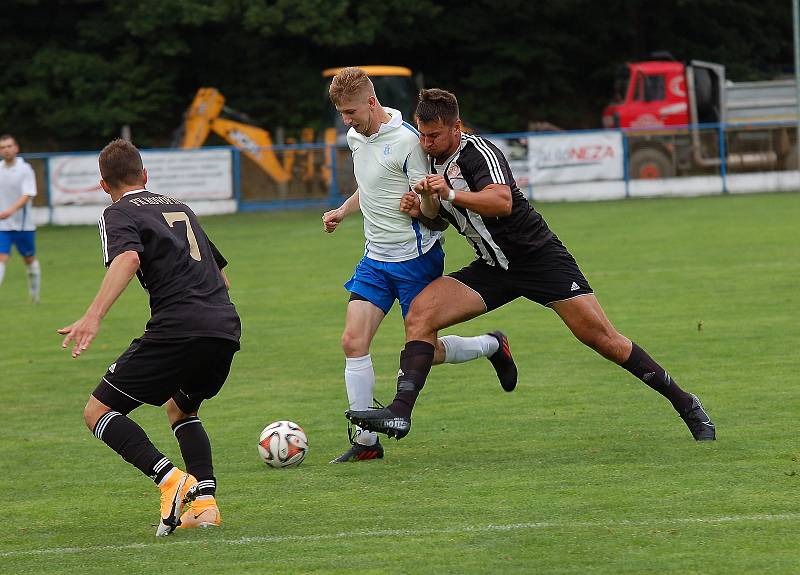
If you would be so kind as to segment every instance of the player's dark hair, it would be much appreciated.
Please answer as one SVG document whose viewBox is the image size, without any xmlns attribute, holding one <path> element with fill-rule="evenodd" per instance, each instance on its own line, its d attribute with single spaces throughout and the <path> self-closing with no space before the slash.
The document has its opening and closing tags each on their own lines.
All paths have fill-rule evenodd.
<svg viewBox="0 0 800 575">
<path fill-rule="evenodd" d="M 135 185 L 142 182 L 143 164 L 139 150 L 128 141 L 119 138 L 114 140 L 104 147 L 99 156 L 99 165 L 101 176 L 111 187 L 118 187 L 122 185 Z"/>
<path fill-rule="evenodd" d="M 415 117 L 417 121 L 426 123 L 440 120 L 447 125 L 453 125 L 456 121 L 460 119 L 458 102 L 454 94 L 442 89 L 433 88 L 420 90 L 419 99 L 415 113 Z"/>
<path fill-rule="evenodd" d="M 16 139 L 10 134 L 4 134 L 0 135 L 0 141 L 5 140 L 9 140 L 7 139 L 13 140 L 16 144 Z"/>
</svg>

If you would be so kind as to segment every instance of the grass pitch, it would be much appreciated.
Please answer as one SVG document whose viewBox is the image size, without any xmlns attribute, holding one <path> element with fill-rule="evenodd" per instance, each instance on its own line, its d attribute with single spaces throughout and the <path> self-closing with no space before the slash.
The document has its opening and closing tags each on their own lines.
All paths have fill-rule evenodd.
<svg viewBox="0 0 800 575">
<path fill-rule="evenodd" d="M 27 304 L 22 262 L 15 254 L 0 290 L 0 456 L 5 499 L 0 554 L 1 573 L 408 573 L 711 574 L 800 572 L 800 469 L 797 436 L 800 285 L 800 194 L 781 194 L 574 204 L 539 204 L 541 212 L 576 257 L 615 326 L 650 352 L 683 387 L 699 394 L 718 426 L 718 442 L 696 444 L 664 398 L 574 340 L 554 313 L 523 300 L 448 331 L 468 335 L 500 328 L 507 332 L 521 375 L 516 392 L 502 393 L 488 361 L 435 368 L 417 405 L 412 433 L 400 442 L 385 440 L 385 460 L 334 466 L 327 462 L 347 447 L 342 356 L 339 345 L 347 296 L 342 286 L 362 252 L 360 218 L 352 217 L 332 236 L 323 234 L 319 213 L 244 214 L 204 219 L 204 226 L 231 263 L 232 296 L 243 319 L 243 344 L 225 389 L 199 412 L 213 442 L 223 524 L 220 529 L 188 531 L 155 540 L 159 493 L 152 483 L 92 436 L 82 423 L 82 406 L 106 368 L 142 329 L 149 313 L 145 294 L 134 282 L 112 310 L 92 348 L 77 361 L 69 358 L 54 330 L 81 316 L 104 274 L 95 227 L 41 228 L 38 238 L 44 285 L 41 305 Z M 293 419 L 306 429 L 312 448 L 298 469 L 270 470 L 259 461 L 255 445 L 261 428 L 276 419 Z M 390 400 L 403 336 L 399 311 L 392 310 L 373 346 L 378 399 Z M 132 413 L 158 447 L 180 465 L 181 459 L 162 410 L 145 406 Z M 448 231 L 446 269 L 453 270 L 472 259 L 464 240 Z"/>
</svg>

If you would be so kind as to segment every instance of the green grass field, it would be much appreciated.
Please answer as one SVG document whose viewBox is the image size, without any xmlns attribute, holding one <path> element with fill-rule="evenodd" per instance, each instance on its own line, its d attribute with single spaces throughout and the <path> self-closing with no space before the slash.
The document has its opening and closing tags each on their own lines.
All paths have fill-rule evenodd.
<svg viewBox="0 0 800 575">
<path fill-rule="evenodd" d="M 697 444 L 664 398 L 574 340 L 553 312 L 522 300 L 449 331 L 469 335 L 501 328 L 507 332 L 521 373 L 516 392 L 502 393 L 488 361 L 435 368 L 417 405 L 412 433 L 400 442 L 386 440 L 385 460 L 334 466 L 327 462 L 347 447 L 342 355 L 339 344 L 347 296 L 342 286 L 362 252 L 361 218 L 351 218 L 332 236 L 323 234 L 319 213 L 264 213 L 205 218 L 204 226 L 231 263 L 232 297 L 243 319 L 243 344 L 225 389 L 199 413 L 213 441 L 223 523 L 220 529 L 183 531 L 157 541 L 158 489 L 89 433 L 81 420 L 84 403 L 106 368 L 142 329 L 149 314 L 145 293 L 134 282 L 112 310 L 91 350 L 72 361 L 54 331 L 83 314 L 103 275 L 96 227 L 42 228 L 37 236 L 45 283 L 40 306 L 27 304 L 23 265 L 15 255 L 0 291 L 0 462 L 4 499 L 0 573 L 435 573 L 684 574 L 800 573 L 800 450 L 797 432 L 800 289 L 800 194 L 765 195 L 538 205 L 550 224 L 574 254 L 616 327 L 650 352 L 684 388 L 698 393 L 717 424 L 718 442 Z M 305 428 L 312 446 L 304 463 L 297 469 L 270 470 L 257 457 L 256 442 L 262 427 L 276 419 L 293 419 Z M 391 399 L 403 336 L 400 313 L 395 308 L 385 322 L 372 348 L 381 401 Z M 144 406 L 132 414 L 166 455 L 182 463 L 162 409 Z M 464 240 L 448 231 L 448 271 L 472 259 Z"/>
</svg>

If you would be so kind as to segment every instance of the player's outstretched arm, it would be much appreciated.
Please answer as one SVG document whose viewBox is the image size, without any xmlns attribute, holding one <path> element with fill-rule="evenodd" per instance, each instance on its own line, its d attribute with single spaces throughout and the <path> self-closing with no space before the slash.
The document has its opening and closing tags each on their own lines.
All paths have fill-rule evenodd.
<svg viewBox="0 0 800 575">
<path fill-rule="evenodd" d="M 99 331 L 100 322 L 127 286 L 139 268 L 140 264 L 138 253 L 134 251 L 126 251 L 114 258 L 108 269 L 98 292 L 93 301 L 83 316 L 72 324 L 56 331 L 65 336 L 61 348 L 65 348 L 73 341 L 72 357 L 76 358 L 87 349 Z"/>
<path fill-rule="evenodd" d="M 343 219 L 352 213 L 360 210 L 359 191 L 358 188 L 340 207 L 324 213 L 322 217 L 324 231 L 327 233 L 333 233 Z"/>
</svg>

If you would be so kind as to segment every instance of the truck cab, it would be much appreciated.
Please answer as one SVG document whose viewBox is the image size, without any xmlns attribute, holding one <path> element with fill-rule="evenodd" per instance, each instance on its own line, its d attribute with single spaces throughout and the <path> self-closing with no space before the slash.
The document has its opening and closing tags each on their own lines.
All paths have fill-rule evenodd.
<svg viewBox="0 0 800 575">
<path fill-rule="evenodd" d="M 604 128 L 660 128 L 670 126 L 686 126 L 689 122 L 689 106 L 687 94 L 685 66 L 682 62 L 668 61 L 629 62 L 620 68 L 615 79 L 614 94 L 614 101 L 604 109 L 602 119 Z"/>
<path fill-rule="evenodd" d="M 615 83 L 614 101 L 603 110 L 603 127 L 632 130 L 629 134 L 630 174 L 632 178 L 654 178 L 671 177 L 681 173 L 706 173 L 716 171 L 720 165 L 718 139 L 711 126 L 726 122 L 726 96 L 729 90 L 726 86 L 725 68 L 717 64 L 695 60 L 685 63 L 672 60 L 659 59 L 650 61 L 630 62 L 620 68 Z M 729 162 L 741 164 L 742 157 L 730 157 Z M 746 163 L 753 166 L 755 157 L 748 157 Z"/>
</svg>

